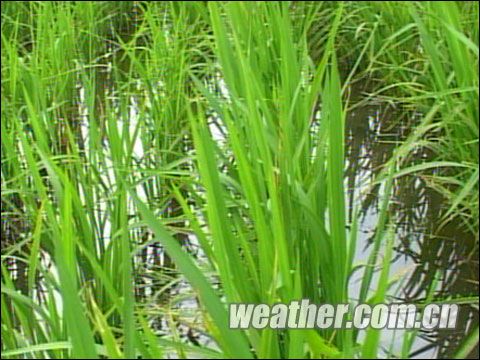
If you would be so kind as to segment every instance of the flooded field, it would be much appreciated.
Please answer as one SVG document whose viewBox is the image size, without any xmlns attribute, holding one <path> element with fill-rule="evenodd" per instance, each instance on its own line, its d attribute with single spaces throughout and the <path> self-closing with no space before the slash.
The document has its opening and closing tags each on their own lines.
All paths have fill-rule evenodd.
<svg viewBox="0 0 480 360">
<path fill-rule="evenodd" d="M 458 223 L 449 223 L 444 225 L 438 216 L 448 205 L 442 197 L 430 188 L 422 176 L 414 175 L 399 179 L 395 184 L 393 205 L 391 211 L 397 214 L 396 233 L 399 240 L 396 246 L 391 271 L 399 276 L 406 274 L 405 282 L 399 291 L 392 293 L 392 297 L 397 301 L 413 302 L 423 300 L 435 277 L 439 278 L 436 290 L 439 296 L 450 299 L 475 297 L 478 292 L 478 243 L 472 234 L 464 231 Z M 349 195 L 350 208 L 359 207 L 361 221 L 359 226 L 360 236 L 357 251 L 358 261 L 366 261 L 373 239 L 379 211 L 379 188 L 371 186 L 382 165 L 391 155 L 397 143 L 405 140 L 408 135 L 408 129 L 403 129 L 398 124 L 390 125 L 398 115 L 394 111 L 376 106 L 367 106 L 351 113 L 346 122 L 347 145 L 346 158 L 348 166 L 346 170 L 346 179 L 349 189 L 365 189 L 362 195 L 355 197 L 353 190 Z M 428 332 L 421 334 L 417 340 L 412 358 L 449 358 L 467 334 L 478 325 L 478 308 L 467 303 L 461 309 L 458 321 L 461 325 L 455 330 Z M 431 156 L 426 149 L 420 149 L 414 156 L 425 159 Z M 478 355 L 478 346 L 470 356 Z M 353 291 L 358 288 L 353 280 Z M 387 332 L 384 337 L 395 336 Z"/>
<path fill-rule="evenodd" d="M 478 358 L 478 3 L 230 2 L 18 2 L 2 6 L 2 358 Z M 428 304 L 459 305 L 456 329 L 323 328 L 232 328 L 230 304 L 286 304 L 304 299 L 314 304 L 350 304 L 345 320 L 356 320 L 355 305 L 413 304 L 423 315 Z"/>
</svg>

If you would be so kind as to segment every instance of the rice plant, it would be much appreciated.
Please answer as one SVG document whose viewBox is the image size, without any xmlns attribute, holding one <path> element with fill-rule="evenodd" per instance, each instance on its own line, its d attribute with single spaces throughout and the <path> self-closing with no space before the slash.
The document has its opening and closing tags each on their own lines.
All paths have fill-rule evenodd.
<svg viewBox="0 0 480 360">
<path fill-rule="evenodd" d="M 408 269 L 399 275 L 392 269 L 399 241 L 396 234 L 397 214 L 392 209 L 398 179 L 417 174 L 445 198 L 446 208 L 438 217 L 442 225 L 454 222 L 477 238 L 471 253 L 478 255 L 478 3 L 432 3 L 427 4 L 328 2 L 2 2 L 2 181 L 2 262 L 1 319 L 2 358 L 393 358 L 414 356 L 419 331 L 406 331 L 393 339 L 380 329 L 232 329 L 229 325 L 229 303 L 275 304 L 307 299 L 316 304 L 378 304 L 394 302 L 408 278 Z M 397 121 L 409 128 L 408 134 L 381 165 L 371 186 L 383 189 L 375 195 L 380 205 L 366 261 L 357 257 L 362 244 L 359 205 L 350 208 L 348 198 L 357 191 L 346 186 L 346 115 L 366 104 L 390 103 L 406 111 Z M 458 358 L 468 357 L 478 345 L 478 324 L 470 323 L 460 330 L 468 336 L 453 350 Z M 435 280 L 416 303 L 447 303 L 452 300 L 439 297 Z M 432 150 L 432 158 L 419 162 L 413 155 L 419 147 Z M 353 85 L 368 82 L 360 99 L 350 97 Z M 458 300 L 478 310 L 478 297 L 473 293 Z"/>
</svg>

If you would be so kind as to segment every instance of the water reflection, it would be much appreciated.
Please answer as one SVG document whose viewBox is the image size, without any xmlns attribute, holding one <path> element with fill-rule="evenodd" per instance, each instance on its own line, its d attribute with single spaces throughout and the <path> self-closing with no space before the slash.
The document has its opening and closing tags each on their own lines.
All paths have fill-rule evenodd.
<svg viewBox="0 0 480 360">
<path fill-rule="evenodd" d="M 436 297 L 443 298 L 474 296 L 478 295 L 478 248 L 473 235 L 462 230 L 461 224 L 453 222 L 441 226 L 440 214 L 446 205 L 440 195 L 428 187 L 424 179 L 419 175 L 400 177 L 395 181 L 391 209 L 392 216 L 395 220 L 397 238 L 392 273 L 405 272 L 409 274 L 406 282 L 399 293 L 395 294 L 399 301 L 415 302 L 424 299 L 437 273 L 441 276 L 436 291 Z M 349 189 L 349 208 L 351 217 L 355 205 L 360 208 L 360 247 L 356 258 L 362 262 L 368 254 L 373 240 L 382 189 L 378 186 L 371 188 L 370 184 L 385 162 L 390 157 L 395 146 L 407 136 L 407 131 L 411 126 L 401 126 L 402 122 L 397 121 L 400 114 L 386 107 L 373 104 L 357 108 L 348 113 L 346 121 L 346 182 Z M 457 329 L 422 333 L 414 346 L 412 356 L 421 358 L 430 357 L 446 358 L 452 356 L 459 344 L 478 324 L 478 310 L 470 305 L 462 305 L 460 311 Z M 431 157 L 428 150 L 420 148 L 411 157 L 410 162 L 420 162 Z M 478 347 L 469 356 L 478 356 Z M 354 283 L 353 288 L 359 285 Z"/>
</svg>

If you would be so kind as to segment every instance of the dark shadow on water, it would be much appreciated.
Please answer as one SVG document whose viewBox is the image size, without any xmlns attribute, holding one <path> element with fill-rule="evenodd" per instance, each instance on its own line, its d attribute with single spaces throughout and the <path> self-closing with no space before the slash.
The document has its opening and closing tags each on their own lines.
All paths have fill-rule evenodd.
<svg viewBox="0 0 480 360">
<path fill-rule="evenodd" d="M 396 230 L 395 256 L 391 270 L 392 274 L 404 272 L 408 274 L 408 278 L 400 293 L 396 293 L 397 301 L 416 302 L 423 300 L 434 279 L 436 272 L 440 275 L 435 295 L 437 299 L 474 296 L 478 296 L 478 247 L 474 235 L 463 230 L 460 221 L 453 221 L 441 227 L 441 214 L 447 205 L 441 195 L 430 188 L 420 174 L 398 178 L 395 182 L 390 209 L 391 219 L 394 219 Z M 364 261 L 371 248 L 379 209 L 379 199 L 383 193 L 380 186 L 369 188 L 370 184 L 398 143 L 405 139 L 413 124 L 403 125 L 409 122 L 400 111 L 376 104 L 354 109 L 348 113 L 346 121 L 346 183 L 349 189 L 356 189 L 349 192 L 348 203 L 351 215 L 355 206 L 359 207 L 361 219 L 357 259 Z M 470 305 L 461 305 L 456 330 L 439 330 L 435 332 L 422 332 L 412 350 L 411 356 L 421 358 L 448 358 L 453 356 L 459 345 L 478 324 L 478 310 Z M 427 150 L 419 149 L 409 161 L 417 163 L 427 160 L 433 156 Z M 470 355 L 471 358 L 478 357 L 478 345 Z M 359 196 L 358 189 L 363 189 L 364 193 Z M 415 116 L 411 116 L 411 121 L 415 122 Z M 402 121 L 397 120 L 403 115 Z"/>
</svg>

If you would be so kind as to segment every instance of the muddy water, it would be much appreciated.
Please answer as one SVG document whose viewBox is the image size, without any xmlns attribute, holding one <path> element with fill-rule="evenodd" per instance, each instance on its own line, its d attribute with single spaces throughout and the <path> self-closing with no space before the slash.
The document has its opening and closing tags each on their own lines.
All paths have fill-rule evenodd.
<svg viewBox="0 0 480 360">
<path fill-rule="evenodd" d="M 440 213 L 447 205 L 439 195 L 428 187 L 425 180 L 419 175 L 400 178 L 395 182 L 391 210 L 391 219 L 395 222 L 396 232 L 395 255 L 391 268 L 391 276 L 407 274 L 407 279 L 399 291 L 391 294 L 393 300 L 398 301 L 415 302 L 424 299 L 438 270 L 440 276 L 436 292 L 439 298 L 478 296 L 478 249 L 473 235 L 462 231 L 462 225 L 456 222 L 441 226 Z M 379 211 L 379 198 L 383 195 L 381 187 L 371 188 L 370 184 L 397 144 L 406 138 L 410 126 L 401 126 L 409 122 L 399 112 L 387 107 L 374 104 L 351 110 L 348 114 L 346 122 L 346 161 L 347 165 L 346 182 L 349 190 L 348 203 L 350 209 L 356 206 L 360 208 L 361 221 L 359 227 L 360 231 L 356 257 L 359 262 L 365 261 L 370 252 Z M 449 358 L 455 351 L 460 343 L 478 324 L 478 309 L 470 305 L 465 305 L 460 308 L 456 329 L 431 332 L 422 332 L 413 346 L 413 358 Z M 425 150 L 419 149 L 413 156 L 412 161 L 422 161 L 432 156 Z M 383 344 L 388 347 L 396 333 L 386 330 L 382 336 Z M 359 283 L 353 279 L 350 291 L 354 294 L 358 291 Z M 478 346 L 469 356 L 478 358 Z M 402 345 L 394 341 L 394 349 Z"/>
</svg>

